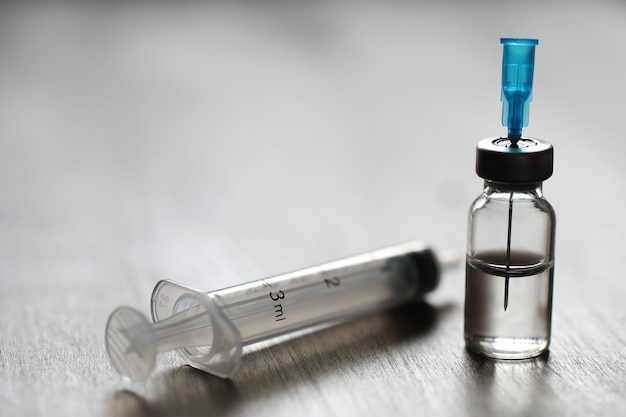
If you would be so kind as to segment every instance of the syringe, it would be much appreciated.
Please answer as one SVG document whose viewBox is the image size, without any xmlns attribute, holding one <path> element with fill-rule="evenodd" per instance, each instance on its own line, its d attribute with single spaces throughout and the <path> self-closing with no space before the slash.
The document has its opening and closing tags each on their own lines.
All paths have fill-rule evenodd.
<svg viewBox="0 0 626 417">
<path fill-rule="evenodd" d="M 312 267 L 207 293 L 165 280 L 158 282 L 152 294 L 151 308 L 153 325 L 136 309 L 120 306 L 109 317 L 105 334 L 106 349 L 113 366 L 123 375 L 135 380 L 143 379 L 150 375 L 155 365 L 157 353 L 177 349 L 190 365 L 223 378 L 232 377 L 240 367 L 243 346 L 322 323 L 343 320 L 369 312 L 390 308 L 417 300 L 438 285 L 442 267 L 452 266 L 458 262 L 458 257 L 451 251 L 435 252 L 420 242 L 410 242 Z"/>
</svg>

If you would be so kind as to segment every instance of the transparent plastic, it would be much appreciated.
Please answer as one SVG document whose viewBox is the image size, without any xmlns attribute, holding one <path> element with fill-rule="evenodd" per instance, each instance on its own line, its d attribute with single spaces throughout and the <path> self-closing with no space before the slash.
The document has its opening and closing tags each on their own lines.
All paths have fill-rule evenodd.
<svg viewBox="0 0 626 417">
<path fill-rule="evenodd" d="M 547 350 L 550 342 L 553 286 L 555 215 L 553 208 L 543 197 L 541 183 L 520 185 L 502 184 L 486 181 L 484 191 L 473 203 L 470 210 L 466 264 L 465 339 L 468 348 L 485 356 L 503 359 L 523 359 L 537 356 Z"/>
<path fill-rule="evenodd" d="M 132 379 L 146 378 L 153 370 L 157 353 L 177 349 L 190 365 L 224 378 L 233 376 L 240 366 L 243 346 L 321 323 L 344 320 L 367 312 L 389 308 L 413 301 L 437 286 L 441 267 L 453 265 L 457 259 L 450 251 L 436 254 L 420 242 L 411 242 L 289 273 L 207 293 L 195 290 L 170 281 L 160 281 L 153 290 L 151 306 L 154 325 L 133 308 L 121 307 L 111 313 L 105 335 L 108 354 L 115 368 L 122 374 Z"/>
</svg>

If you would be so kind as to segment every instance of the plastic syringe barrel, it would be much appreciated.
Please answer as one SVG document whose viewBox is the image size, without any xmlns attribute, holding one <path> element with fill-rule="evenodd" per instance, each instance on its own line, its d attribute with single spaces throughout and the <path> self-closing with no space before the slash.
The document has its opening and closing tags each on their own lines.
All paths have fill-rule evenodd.
<svg viewBox="0 0 626 417">
<path fill-rule="evenodd" d="M 261 280 L 251 283 L 209 293 L 239 332 L 244 345 L 317 324 L 352 317 L 371 311 L 386 309 L 418 299 L 425 293 L 434 289 L 439 282 L 440 268 L 434 252 L 420 243 L 412 243 L 380 250 Z"/>
<path fill-rule="evenodd" d="M 165 343 L 172 338 L 172 329 L 185 321 L 185 329 L 174 334 L 192 343 L 178 345 L 179 351 L 190 365 L 222 377 L 231 377 L 240 366 L 242 346 L 322 323 L 343 320 L 369 312 L 390 308 L 417 300 L 438 285 L 442 264 L 457 263 L 454 257 L 439 256 L 422 242 L 411 242 L 248 283 L 206 293 L 200 292 L 169 281 L 161 281 L 155 287 L 152 298 L 152 315 L 157 338 L 161 338 L 161 345 L 171 349 L 176 343 Z M 178 316 L 186 316 L 185 320 L 177 320 Z M 164 331 L 159 332 L 163 323 Z"/>
</svg>

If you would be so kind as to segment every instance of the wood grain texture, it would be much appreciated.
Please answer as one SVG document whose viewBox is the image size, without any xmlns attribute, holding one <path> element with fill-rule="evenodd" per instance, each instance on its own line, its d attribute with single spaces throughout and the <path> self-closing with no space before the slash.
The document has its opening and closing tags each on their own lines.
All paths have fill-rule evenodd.
<svg viewBox="0 0 626 417">
<path fill-rule="evenodd" d="M 229 4 L 1 5 L 0 14 L 0 416 L 347 416 L 351 415 L 550 416 L 626 416 L 626 278 L 622 268 L 626 219 L 623 214 L 625 167 L 622 156 L 626 13 L 623 3 L 606 1 L 592 3 L 537 3 L 522 11 L 512 3 L 383 3 Z M 105 358 L 103 335 L 108 314 L 122 303 L 149 312 L 149 295 L 156 281 L 167 277 L 208 291 L 420 237 L 438 248 L 464 250 L 467 208 L 482 186 L 473 171 L 475 143 L 484 137 L 499 135 L 500 36 L 539 37 L 531 123 L 525 134 L 549 140 L 556 146 L 555 174 L 544 186 L 558 216 L 553 338 L 549 355 L 530 361 L 488 361 L 465 352 L 463 341 L 464 268 L 451 270 L 427 302 L 256 345 L 247 350 L 240 372 L 231 380 L 222 380 L 186 366 L 174 352 L 160 355 L 154 376 L 144 382 L 124 383 Z M 511 29 L 508 17 L 513 13 L 525 24 L 524 34 Z"/>
</svg>

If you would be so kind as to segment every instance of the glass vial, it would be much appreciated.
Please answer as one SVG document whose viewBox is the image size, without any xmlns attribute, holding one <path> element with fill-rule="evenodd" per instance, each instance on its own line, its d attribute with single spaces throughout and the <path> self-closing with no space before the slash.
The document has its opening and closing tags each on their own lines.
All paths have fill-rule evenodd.
<svg viewBox="0 0 626 417">
<path fill-rule="evenodd" d="M 547 350 L 550 342 L 553 288 L 555 219 L 554 210 L 542 194 L 542 182 L 551 176 L 553 168 L 553 148 L 549 143 L 531 138 L 522 137 L 516 140 L 505 138 L 486 139 L 478 143 L 476 157 L 476 173 L 485 180 L 483 193 L 472 203 L 469 215 L 466 262 L 465 339 L 467 348 L 487 357 L 502 359 L 525 359 L 540 355 Z"/>
</svg>

